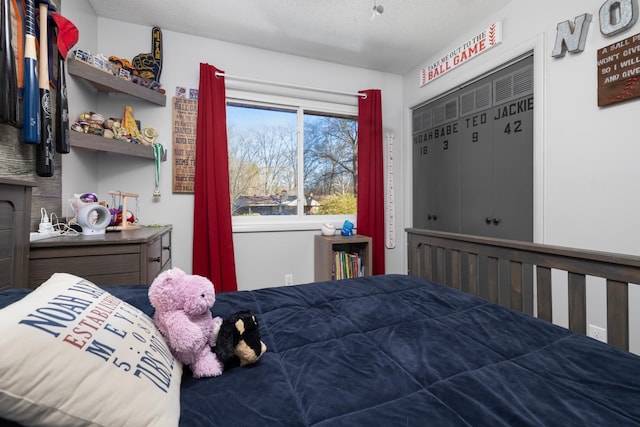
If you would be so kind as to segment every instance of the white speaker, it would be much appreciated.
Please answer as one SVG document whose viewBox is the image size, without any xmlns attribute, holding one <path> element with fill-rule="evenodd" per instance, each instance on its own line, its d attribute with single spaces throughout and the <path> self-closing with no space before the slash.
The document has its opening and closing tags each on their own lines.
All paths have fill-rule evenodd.
<svg viewBox="0 0 640 427">
<path fill-rule="evenodd" d="M 97 204 L 92 204 L 82 207 L 78 213 L 77 220 L 78 224 L 82 227 L 82 234 L 87 235 L 96 235 L 105 234 L 106 229 L 111 221 L 111 214 L 107 208 L 96 203 Z"/>
</svg>

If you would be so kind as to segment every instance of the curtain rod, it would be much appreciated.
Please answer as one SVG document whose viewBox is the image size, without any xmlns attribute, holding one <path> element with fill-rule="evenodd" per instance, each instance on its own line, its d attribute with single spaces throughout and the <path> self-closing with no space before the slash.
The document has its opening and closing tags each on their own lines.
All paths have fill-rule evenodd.
<svg viewBox="0 0 640 427">
<path fill-rule="evenodd" d="M 243 77 L 231 75 L 224 73 L 219 72 L 215 72 L 216 78 L 223 77 L 234 80 L 247 82 L 254 83 L 265 84 L 277 86 L 297 89 L 306 90 L 329 93 L 341 95 L 361 97 L 364 99 L 368 98 L 366 94 L 356 93 L 347 92 L 327 89 L 283 83 L 277 82 L 267 81 Z"/>
</svg>

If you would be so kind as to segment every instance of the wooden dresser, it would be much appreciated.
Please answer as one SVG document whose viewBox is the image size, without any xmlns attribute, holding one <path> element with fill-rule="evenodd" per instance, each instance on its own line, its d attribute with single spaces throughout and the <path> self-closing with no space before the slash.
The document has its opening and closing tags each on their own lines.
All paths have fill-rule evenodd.
<svg viewBox="0 0 640 427">
<path fill-rule="evenodd" d="M 27 286 L 29 254 L 29 229 L 31 210 L 31 200 L 33 183 L 0 177 L 0 290 L 10 288 L 21 288 Z"/>
<path fill-rule="evenodd" d="M 29 288 L 34 289 L 49 278 L 54 272 L 67 272 L 87 279 L 98 285 L 129 285 L 150 284 L 160 272 L 171 267 L 171 226 L 143 227 L 141 229 L 107 233 L 103 235 L 80 236 L 65 236 L 35 241 L 30 244 L 29 278 L 28 283 Z"/>
</svg>

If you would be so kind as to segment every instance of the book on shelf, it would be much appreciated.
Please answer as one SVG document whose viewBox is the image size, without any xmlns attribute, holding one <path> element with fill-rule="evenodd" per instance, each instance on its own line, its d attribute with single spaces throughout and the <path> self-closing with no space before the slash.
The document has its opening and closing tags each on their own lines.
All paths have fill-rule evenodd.
<svg viewBox="0 0 640 427">
<path fill-rule="evenodd" d="M 357 277 L 364 277 L 364 268 L 362 260 L 363 256 L 362 251 L 333 250 L 333 254 L 334 256 L 332 268 L 332 279 L 336 280 Z"/>
</svg>

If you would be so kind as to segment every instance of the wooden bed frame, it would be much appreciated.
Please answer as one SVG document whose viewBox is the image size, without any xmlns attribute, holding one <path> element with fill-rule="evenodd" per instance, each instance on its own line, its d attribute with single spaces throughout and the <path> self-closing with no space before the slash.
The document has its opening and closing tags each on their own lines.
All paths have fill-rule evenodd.
<svg viewBox="0 0 640 427">
<path fill-rule="evenodd" d="M 629 284 L 640 284 L 640 257 L 557 246 L 409 228 L 408 232 L 408 274 L 443 284 L 535 316 L 533 299 L 536 294 L 537 317 L 552 321 L 552 269 L 567 272 L 569 329 L 585 335 L 587 330 L 586 307 L 586 276 L 606 278 L 606 301 L 608 343 L 629 351 L 629 305 L 628 290 Z"/>
</svg>

